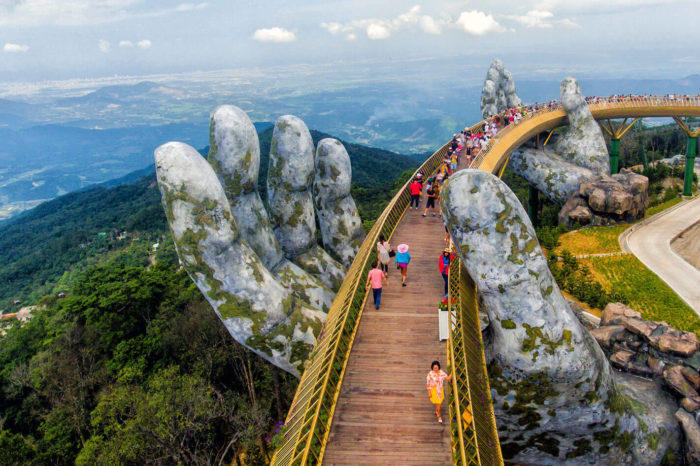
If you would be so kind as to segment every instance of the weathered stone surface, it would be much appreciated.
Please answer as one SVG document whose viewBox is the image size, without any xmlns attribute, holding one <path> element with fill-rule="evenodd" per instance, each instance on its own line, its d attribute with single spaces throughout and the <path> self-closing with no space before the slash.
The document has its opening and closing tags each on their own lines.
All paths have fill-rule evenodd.
<svg viewBox="0 0 700 466">
<path fill-rule="evenodd" d="M 265 266 L 272 270 L 278 267 L 285 259 L 273 231 L 258 191 L 258 175 L 260 163 L 260 153 L 258 136 L 254 126 L 245 112 L 239 108 L 231 105 L 218 106 L 212 113 L 210 119 L 210 148 L 208 159 L 223 186 L 241 235 L 262 260 Z"/>
<path fill-rule="evenodd" d="M 315 204 L 322 235 L 324 247 L 335 255 L 344 266 L 349 267 L 365 237 L 361 221 L 355 203 L 350 194 L 352 170 L 349 156 L 341 142 L 336 139 L 326 138 L 318 142 L 315 160 L 315 175 L 314 184 Z"/>
<path fill-rule="evenodd" d="M 621 325 L 612 325 L 608 326 L 602 326 L 598 328 L 591 330 L 590 333 L 603 348 L 609 349 L 615 341 L 619 335 L 625 331 L 625 327 Z"/>
<path fill-rule="evenodd" d="M 267 197 L 270 209 L 270 218 L 277 238 L 286 256 L 291 259 L 310 249 L 315 243 L 316 228 L 311 189 L 314 171 L 314 145 L 309 131 L 303 121 L 293 115 L 285 115 L 278 118 L 274 127 L 271 144 L 267 183 Z"/>
<path fill-rule="evenodd" d="M 622 303 L 608 303 L 602 312 L 601 321 L 601 326 L 608 325 L 621 325 L 629 318 L 637 318 L 641 319 L 641 314 Z"/>
<path fill-rule="evenodd" d="M 337 291 L 345 278 L 346 270 L 341 264 L 334 259 L 324 250 L 317 246 L 313 246 L 312 248 L 294 258 L 293 262 L 303 269 L 311 274 L 331 289 Z"/>
<path fill-rule="evenodd" d="M 685 435 L 686 458 L 687 464 L 695 465 L 700 464 L 700 427 L 693 417 L 684 410 L 680 409 L 674 414 L 680 424 Z"/>
<path fill-rule="evenodd" d="M 700 371 L 700 351 L 697 351 L 691 355 L 687 360 L 686 358 L 685 364 L 694 369 L 697 371 Z"/>
<path fill-rule="evenodd" d="M 683 375 L 681 366 L 675 366 L 664 369 L 663 376 L 668 386 L 673 392 L 682 397 L 688 397 L 694 399 L 698 399 L 698 393 L 688 382 Z"/>
<path fill-rule="evenodd" d="M 647 365 L 640 363 L 636 361 L 631 361 L 626 365 L 625 370 L 631 373 L 639 376 L 651 378 L 655 375 L 652 369 L 650 369 Z"/>
<path fill-rule="evenodd" d="M 517 174 L 521 176 L 536 186 L 538 190 L 555 203 L 562 204 L 579 192 L 580 185 L 593 178 L 595 174 L 587 168 L 578 166 L 563 160 L 560 156 L 550 149 L 536 149 L 524 147 L 513 152 L 508 166 Z"/>
<path fill-rule="evenodd" d="M 218 314 L 233 337 L 242 344 L 279 367 L 298 375 L 325 317 L 324 313 L 310 307 L 281 285 L 241 236 L 222 187 L 213 169 L 194 148 L 180 143 L 166 143 L 155 150 L 156 170 L 164 207 L 179 255 L 189 275 Z"/>
<path fill-rule="evenodd" d="M 577 83 L 573 76 L 563 79 L 561 86 L 561 101 L 569 121 L 566 131 L 546 149 L 523 147 L 512 153 L 509 165 L 513 171 L 532 183 L 549 199 L 563 206 L 559 214 L 559 222 L 570 227 L 576 225 L 607 225 L 641 218 L 648 204 L 648 179 L 627 170 L 613 176 L 607 176 L 609 169 L 609 159 L 606 146 L 600 128 L 593 118 Z"/>
<path fill-rule="evenodd" d="M 648 340 L 657 326 L 654 322 L 644 321 L 646 320 L 635 318 L 630 318 L 623 321 L 622 324 L 627 330 L 635 334 L 640 335 L 644 337 Z"/>
<path fill-rule="evenodd" d="M 668 329 L 667 331 L 657 338 L 653 338 L 650 343 L 655 347 L 661 351 L 668 352 L 687 357 L 694 353 L 698 348 L 699 344 L 697 336 L 693 333 L 689 332 L 684 332 L 674 329 Z"/>
<path fill-rule="evenodd" d="M 501 60 L 495 58 L 489 67 L 487 74 L 482 90 L 481 97 L 481 109 L 483 118 L 487 118 L 491 116 L 502 112 L 507 108 L 511 108 L 523 104 L 516 92 L 514 80 L 511 73 L 506 70 Z"/>
<path fill-rule="evenodd" d="M 647 364 L 653 372 L 654 374 L 658 376 L 662 375 L 665 367 L 665 362 L 660 359 L 650 356 L 647 359 Z"/>
<path fill-rule="evenodd" d="M 635 354 L 633 351 L 627 350 L 616 351 L 610 358 L 610 361 L 612 365 L 616 367 L 624 370 L 633 358 Z"/>
<path fill-rule="evenodd" d="M 681 400 L 681 407 L 690 413 L 692 413 L 700 409 L 700 398 L 694 399 L 686 397 Z"/>
<path fill-rule="evenodd" d="M 686 380 L 687 380 L 696 391 L 700 389 L 700 374 L 696 371 L 688 367 L 682 367 L 681 371 Z"/>
<path fill-rule="evenodd" d="M 526 213 L 513 193 L 496 177 L 478 170 L 462 170 L 451 177 L 441 193 L 441 203 L 445 219 L 458 253 L 469 274 L 476 283 L 485 309 L 491 321 L 487 337 L 490 381 L 502 446 L 508 445 L 508 462 L 529 464 L 559 464 L 563 462 L 591 463 L 656 464 L 670 440 L 662 435 L 657 424 L 650 422 L 648 413 L 637 413 L 627 401 L 617 402 L 620 396 L 611 368 L 598 344 L 580 325 L 554 281 Z M 664 439 L 658 447 L 662 453 L 650 455 L 644 436 L 652 432 Z M 557 436 L 554 444 L 552 432 L 566 432 L 566 436 Z M 650 428 L 642 435 L 641 420 Z M 583 444 L 592 445 L 589 451 L 577 447 Z M 607 441 L 604 432 L 614 432 Z"/>
<path fill-rule="evenodd" d="M 567 114 L 569 125 L 563 136 L 554 143 L 554 151 L 560 154 L 563 160 L 578 166 L 587 168 L 597 175 L 607 174 L 609 170 L 609 156 L 599 124 L 594 120 L 576 79 L 570 76 L 563 80 L 560 87 L 560 92 L 562 105 Z"/>
</svg>

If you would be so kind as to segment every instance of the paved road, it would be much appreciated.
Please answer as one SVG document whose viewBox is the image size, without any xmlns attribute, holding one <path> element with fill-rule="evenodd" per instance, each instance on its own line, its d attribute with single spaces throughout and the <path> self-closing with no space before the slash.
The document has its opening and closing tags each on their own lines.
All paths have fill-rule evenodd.
<svg viewBox="0 0 700 466">
<path fill-rule="evenodd" d="M 654 218 L 629 234 L 623 246 L 638 257 L 646 266 L 661 278 L 687 303 L 700 315 L 700 271 L 691 265 L 672 250 L 670 243 L 675 237 L 700 219 L 700 196 L 663 215 Z"/>
</svg>

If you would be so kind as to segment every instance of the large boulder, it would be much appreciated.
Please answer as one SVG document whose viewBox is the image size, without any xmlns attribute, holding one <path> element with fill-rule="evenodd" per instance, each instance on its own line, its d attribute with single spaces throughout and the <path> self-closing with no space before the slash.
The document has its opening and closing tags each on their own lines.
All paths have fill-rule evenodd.
<svg viewBox="0 0 700 466">
<path fill-rule="evenodd" d="M 511 190 L 495 176 L 476 170 L 463 170 L 452 176 L 441 194 L 441 203 L 447 226 L 463 264 L 477 285 L 481 300 L 491 322 L 486 334 L 488 367 L 501 443 L 506 459 L 514 463 L 537 464 L 559 464 L 566 462 L 581 464 L 658 464 L 672 438 L 663 427 L 619 390 L 606 357 L 597 343 L 579 323 L 553 278 L 526 213 Z M 661 440 L 651 448 L 645 439 L 651 433 Z"/>
<path fill-rule="evenodd" d="M 505 109 L 520 106 L 522 103 L 516 92 L 514 80 L 511 73 L 506 70 L 501 60 L 495 58 L 489 67 L 487 74 L 482 90 L 481 99 L 481 111 L 484 119 L 503 112 Z"/>
</svg>

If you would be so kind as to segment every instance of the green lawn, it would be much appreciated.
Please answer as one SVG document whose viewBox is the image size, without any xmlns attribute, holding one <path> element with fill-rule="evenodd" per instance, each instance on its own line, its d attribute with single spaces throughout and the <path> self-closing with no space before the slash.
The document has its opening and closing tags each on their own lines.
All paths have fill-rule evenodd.
<svg viewBox="0 0 700 466">
<path fill-rule="evenodd" d="M 625 299 L 628 305 L 642 314 L 645 319 L 656 321 L 665 321 L 670 325 L 681 330 L 694 332 L 700 337 L 700 318 L 672 289 L 655 274 L 649 270 L 632 253 L 614 256 L 585 258 L 582 262 L 589 264 L 596 278 L 605 288 L 619 292 Z"/>
</svg>

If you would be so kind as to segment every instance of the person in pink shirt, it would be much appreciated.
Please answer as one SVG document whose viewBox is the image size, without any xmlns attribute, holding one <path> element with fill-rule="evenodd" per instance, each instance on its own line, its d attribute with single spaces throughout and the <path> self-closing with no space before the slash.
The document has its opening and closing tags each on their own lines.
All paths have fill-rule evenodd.
<svg viewBox="0 0 700 466">
<path fill-rule="evenodd" d="M 437 360 L 432 362 L 430 371 L 427 376 L 426 386 L 430 400 L 435 406 L 435 411 L 439 424 L 443 422 L 441 415 L 441 405 L 444 399 L 444 381 L 450 381 L 452 376 L 447 374 L 441 370 L 440 364 Z"/>
<path fill-rule="evenodd" d="M 378 262 L 376 261 L 372 263 L 372 268 L 369 272 L 367 281 L 366 286 L 369 291 L 370 285 L 372 289 L 375 307 L 378 310 L 380 306 L 381 295 L 382 291 L 382 280 L 388 285 L 388 279 L 386 275 L 378 266 Z"/>
</svg>

